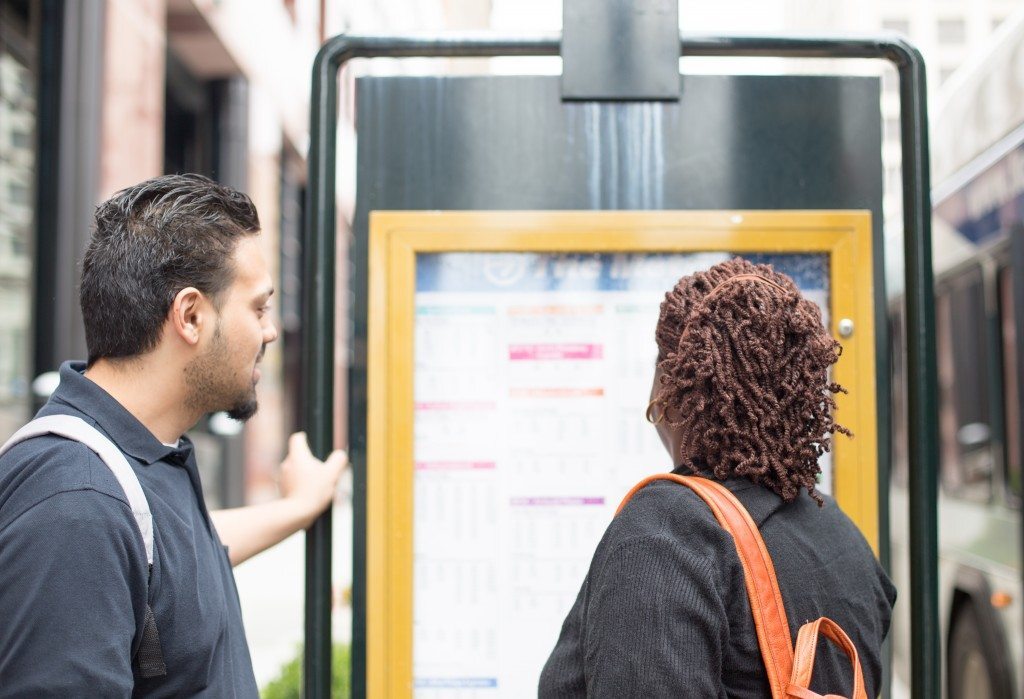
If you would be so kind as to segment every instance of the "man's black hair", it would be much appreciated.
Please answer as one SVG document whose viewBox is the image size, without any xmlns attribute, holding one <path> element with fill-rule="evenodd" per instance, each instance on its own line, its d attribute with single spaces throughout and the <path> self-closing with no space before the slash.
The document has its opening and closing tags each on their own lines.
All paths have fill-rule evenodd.
<svg viewBox="0 0 1024 699">
<path fill-rule="evenodd" d="M 178 174 L 158 177 L 124 189 L 96 208 L 95 227 L 84 257 L 80 295 L 90 367 L 97 359 L 133 358 L 155 348 L 175 295 L 183 288 L 195 287 L 218 303 L 218 296 L 235 278 L 231 258 L 239 237 L 259 232 L 260 226 L 256 210 L 249 196 L 197 174 Z"/>
</svg>

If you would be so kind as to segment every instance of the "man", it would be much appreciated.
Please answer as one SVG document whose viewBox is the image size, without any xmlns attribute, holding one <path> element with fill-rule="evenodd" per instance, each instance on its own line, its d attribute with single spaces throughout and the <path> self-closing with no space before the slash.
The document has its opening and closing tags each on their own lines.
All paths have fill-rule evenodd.
<svg viewBox="0 0 1024 699">
<path fill-rule="evenodd" d="M 259 359 L 278 335 L 267 310 L 274 287 L 260 248 L 258 215 L 248 196 L 197 175 L 172 175 L 149 180 L 120 192 L 96 209 L 95 229 L 84 259 L 80 298 L 88 348 L 88 363 L 66 362 L 60 369 L 61 383 L 39 415 L 75 415 L 97 428 L 123 453 L 142 487 L 152 513 L 155 553 L 150 571 L 145 544 L 123 488 L 103 460 L 82 443 L 50 434 L 19 443 L 0 458 L 0 696 L 258 696 L 231 567 L 309 526 L 330 503 L 346 456 L 336 451 L 323 463 L 312 456 L 302 434 L 292 435 L 281 473 L 282 499 L 261 505 L 210 513 L 205 507 L 192 444 L 182 434 L 207 413 L 221 410 L 242 421 L 255 414 Z"/>
</svg>

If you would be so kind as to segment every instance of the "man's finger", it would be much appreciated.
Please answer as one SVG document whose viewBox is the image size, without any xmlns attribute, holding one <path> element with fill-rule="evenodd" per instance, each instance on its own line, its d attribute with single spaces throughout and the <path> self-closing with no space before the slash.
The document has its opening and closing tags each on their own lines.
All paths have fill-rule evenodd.
<svg viewBox="0 0 1024 699">
<path fill-rule="evenodd" d="M 296 453 L 300 455 L 311 454 L 305 432 L 296 432 L 289 437 L 289 452 Z"/>
<path fill-rule="evenodd" d="M 347 453 L 343 450 L 334 450 L 325 461 L 326 464 L 332 466 L 340 472 L 347 465 L 348 461 Z"/>
</svg>

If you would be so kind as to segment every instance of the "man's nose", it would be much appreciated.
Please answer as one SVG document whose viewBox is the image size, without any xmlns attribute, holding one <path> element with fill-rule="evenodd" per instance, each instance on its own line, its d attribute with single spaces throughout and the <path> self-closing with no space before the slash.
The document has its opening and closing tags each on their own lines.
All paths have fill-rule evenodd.
<svg viewBox="0 0 1024 699">
<path fill-rule="evenodd" d="M 268 344 L 273 342 L 277 339 L 278 335 L 278 329 L 274 323 L 269 323 L 264 333 L 264 344 Z"/>
</svg>

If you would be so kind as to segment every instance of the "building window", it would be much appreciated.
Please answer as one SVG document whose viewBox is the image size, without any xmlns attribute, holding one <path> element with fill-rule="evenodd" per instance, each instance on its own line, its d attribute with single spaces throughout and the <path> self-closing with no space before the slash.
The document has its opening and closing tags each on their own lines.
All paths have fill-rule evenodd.
<svg viewBox="0 0 1024 699">
<path fill-rule="evenodd" d="M 882 71 L 881 78 L 881 86 L 883 95 L 897 92 L 899 85 L 899 77 L 897 71 L 889 69 Z"/>
<path fill-rule="evenodd" d="M 910 31 L 910 24 L 908 19 L 889 18 L 882 21 L 882 28 L 887 31 L 896 32 L 905 35 L 909 35 Z"/>
<path fill-rule="evenodd" d="M 900 138 L 901 132 L 900 116 L 896 116 L 889 116 L 884 119 L 884 126 L 883 137 L 887 140 L 895 140 Z"/>
<path fill-rule="evenodd" d="M 281 342 L 283 346 L 283 382 L 285 423 L 289 433 L 302 429 L 301 421 L 303 396 L 302 391 L 302 315 L 303 303 L 302 232 L 305 222 L 305 189 L 304 164 L 299 156 L 286 145 L 282 150 L 280 180 L 280 292 L 279 297 Z"/>
<path fill-rule="evenodd" d="M 0 359 L 0 443 L 31 417 L 32 407 L 29 387 L 33 370 L 32 361 L 33 247 L 36 221 L 34 197 L 37 171 L 37 156 L 35 138 L 38 115 L 36 60 L 40 18 L 38 3 L 5 3 L 0 4 L 0 213 Z"/>
<path fill-rule="evenodd" d="M 1005 460 L 1007 491 L 1013 504 L 1019 503 L 1022 496 L 1022 457 L 1020 400 L 1018 370 L 1018 351 L 1013 292 L 1013 278 L 1009 267 L 1003 267 L 999 273 L 1000 319 L 1000 332 L 1002 344 L 1002 374 L 1005 433 Z"/>
<path fill-rule="evenodd" d="M 968 499 L 983 501 L 990 499 L 992 494 L 992 479 L 995 462 L 991 417 L 989 369 L 992 365 L 993 348 L 989 346 L 983 275 L 980 267 L 974 267 L 942 285 L 936 296 L 936 337 L 940 396 L 939 417 L 941 475 L 944 486 L 949 492 Z"/>
<path fill-rule="evenodd" d="M 902 192 L 903 181 L 902 176 L 902 170 L 901 165 L 896 165 L 891 167 L 886 168 L 885 175 L 885 192 L 889 192 L 898 193 Z"/>
<path fill-rule="evenodd" d="M 966 43 L 966 25 L 963 19 L 942 19 L 938 21 L 937 30 L 938 40 L 940 44 L 953 45 L 958 45 Z"/>
</svg>

